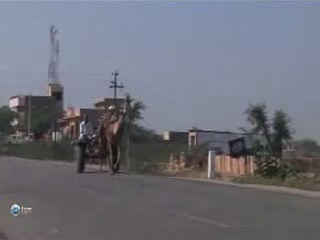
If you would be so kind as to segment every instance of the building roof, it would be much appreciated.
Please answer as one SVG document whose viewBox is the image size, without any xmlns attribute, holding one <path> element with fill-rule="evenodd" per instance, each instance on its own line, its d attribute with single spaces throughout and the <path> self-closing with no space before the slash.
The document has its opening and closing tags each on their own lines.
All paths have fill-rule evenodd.
<svg viewBox="0 0 320 240">
<path fill-rule="evenodd" d="M 115 100 L 112 98 L 100 98 L 98 99 L 93 103 L 96 104 L 107 102 L 111 102 Z M 122 98 L 117 98 L 116 101 L 118 102 L 122 102 L 126 99 Z"/>
<path fill-rule="evenodd" d="M 196 132 L 211 133 L 226 134 L 232 134 L 251 135 L 247 133 L 241 133 L 226 131 L 222 131 L 210 130 L 194 129 L 190 129 L 189 132 Z"/>
<path fill-rule="evenodd" d="M 164 130 L 163 133 L 175 133 L 188 134 L 188 131 L 176 131 L 168 130 Z"/>
</svg>

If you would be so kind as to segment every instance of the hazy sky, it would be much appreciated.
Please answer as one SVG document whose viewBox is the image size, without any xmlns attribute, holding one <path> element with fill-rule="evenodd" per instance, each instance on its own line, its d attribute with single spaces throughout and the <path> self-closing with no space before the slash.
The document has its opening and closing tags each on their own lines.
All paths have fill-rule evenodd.
<svg viewBox="0 0 320 240">
<path fill-rule="evenodd" d="M 282 107 L 292 118 L 297 138 L 310 137 L 320 140 L 320 129 L 319 125 L 320 113 L 320 3 L 274 2 L 224 2 L 189 2 L 179 3 L 169 2 L 157 3 L 138 2 L 134 3 L 122 2 L 102 2 L 98 3 L 80 2 L 8 3 L 0 2 L 0 104 L 6 104 L 10 95 L 21 93 L 45 94 L 49 53 L 48 29 L 51 24 L 55 24 L 58 29 L 61 48 L 61 80 L 65 88 L 66 106 L 91 107 L 95 99 L 104 96 L 112 96 L 112 91 L 108 87 L 112 71 L 116 69 L 120 70 L 120 80 L 126 87 L 122 94 L 128 90 L 135 98 L 143 100 L 148 107 L 143 125 L 159 130 L 171 129 L 176 130 L 185 130 L 195 126 L 206 129 L 223 130 L 236 130 L 245 124 L 244 111 L 250 101 L 266 101 L 271 110 Z"/>
</svg>

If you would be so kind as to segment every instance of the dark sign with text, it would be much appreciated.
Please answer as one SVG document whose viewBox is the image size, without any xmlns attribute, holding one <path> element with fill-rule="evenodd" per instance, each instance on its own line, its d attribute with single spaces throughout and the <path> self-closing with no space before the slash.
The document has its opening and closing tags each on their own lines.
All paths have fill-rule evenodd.
<svg viewBox="0 0 320 240">
<path fill-rule="evenodd" d="M 230 152 L 230 156 L 233 157 L 237 157 L 235 158 L 242 156 L 246 154 L 246 150 L 245 141 L 244 137 L 240 138 L 239 138 L 229 141 Z"/>
</svg>

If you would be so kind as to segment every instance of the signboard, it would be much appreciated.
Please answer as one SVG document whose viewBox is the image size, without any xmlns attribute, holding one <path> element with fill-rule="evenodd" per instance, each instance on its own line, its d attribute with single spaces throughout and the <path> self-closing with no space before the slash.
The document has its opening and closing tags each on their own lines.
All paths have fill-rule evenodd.
<svg viewBox="0 0 320 240">
<path fill-rule="evenodd" d="M 245 143 L 245 139 L 246 138 L 242 137 L 240 138 L 239 138 L 229 141 L 230 152 L 230 156 L 233 157 L 237 157 L 235 158 L 245 155 L 247 151 L 246 148 Z"/>
</svg>

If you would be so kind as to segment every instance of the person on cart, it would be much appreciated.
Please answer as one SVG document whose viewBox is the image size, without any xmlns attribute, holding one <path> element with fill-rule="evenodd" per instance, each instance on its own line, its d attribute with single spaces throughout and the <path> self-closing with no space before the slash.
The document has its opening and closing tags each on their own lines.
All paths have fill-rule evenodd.
<svg viewBox="0 0 320 240">
<path fill-rule="evenodd" d="M 90 139 L 92 134 L 93 134 L 93 129 L 91 123 L 90 124 L 88 115 L 85 114 L 83 117 L 83 121 L 80 123 L 79 130 L 80 128 L 80 133 L 79 140 L 81 141 L 85 141 Z"/>
</svg>

